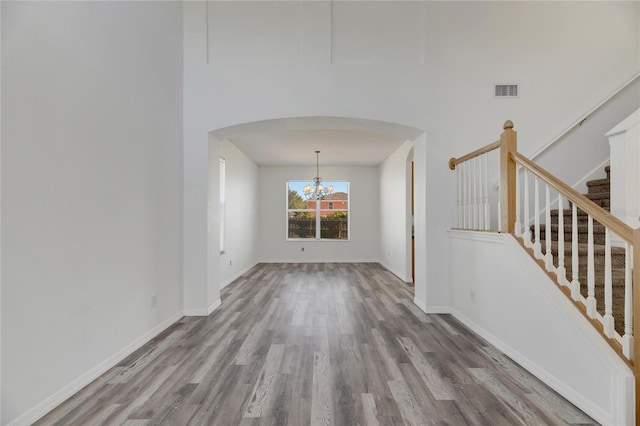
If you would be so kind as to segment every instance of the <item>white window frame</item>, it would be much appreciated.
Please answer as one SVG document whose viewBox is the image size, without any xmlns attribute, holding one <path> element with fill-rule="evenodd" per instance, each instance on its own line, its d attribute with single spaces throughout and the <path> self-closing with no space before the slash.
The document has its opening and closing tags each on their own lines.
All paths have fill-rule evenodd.
<svg viewBox="0 0 640 426">
<path fill-rule="evenodd" d="M 285 182 L 285 212 L 285 235 L 286 241 L 296 242 L 305 241 L 341 242 L 348 242 L 351 238 L 351 200 L 350 202 L 351 188 L 350 181 L 338 180 L 327 180 L 327 184 L 337 182 L 346 183 L 347 189 L 347 209 L 335 209 L 335 203 L 333 209 L 328 208 L 324 209 L 321 208 L 321 203 L 317 201 L 315 211 L 316 226 L 315 227 L 316 234 L 315 238 L 289 238 L 289 212 L 314 212 L 312 209 L 288 209 L 288 198 L 289 184 L 293 182 L 298 182 L 307 183 L 307 181 L 293 180 L 289 180 Z M 321 238 L 321 212 L 326 212 L 337 213 L 337 212 L 346 211 L 347 215 L 347 238 L 343 239 Z"/>
</svg>

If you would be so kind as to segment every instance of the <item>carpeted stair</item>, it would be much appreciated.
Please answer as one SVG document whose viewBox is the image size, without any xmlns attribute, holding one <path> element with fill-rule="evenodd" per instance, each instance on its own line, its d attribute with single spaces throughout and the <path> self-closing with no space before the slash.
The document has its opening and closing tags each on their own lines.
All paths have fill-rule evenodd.
<svg viewBox="0 0 640 426">
<path fill-rule="evenodd" d="M 624 334 L 623 314 L 624 310 L 624 283 L 625 249 L 620 247 L 611 247 L 613 297 L 613 311 L 616 331 L 622 335 Z M 605 227 L 594 220 L 593 232 L 594 242 L 595 286 L 595 295 L 597 302 L 597 309 L 600 314 L 604 314 L 604 276 L 605 254 Z M 586 213 L 578 209 L 577 213 L 578 229 L 578 251 L 579 255 L 578 276 L 581 286 L 581 293 L 586 299 L 587 295 L 587 279 L 588 247 L 587 243 L 588 235 L 588 218 Z M 607 177 L 587 182 L 588 192 L 585 196 L 604 209 L 610 211 L 610 169 L 608 165 L 605 169 Z M 572 209 L 563 209 L 565 267 L 568 281 L 572 281 Z M 558 266 L 558 218 L 560 211 L 556 209 L 551 212 L 550 236 L 552 241 L 551 250 L 554 257 L 554 265 Z M 546 253 L 546 234 L 547 228 L 546 224 L 541 224 L 540 233 L 542 253 Z M 531 229 L 532 237 L 534 234 L 533 225 Z"/>
</svg>

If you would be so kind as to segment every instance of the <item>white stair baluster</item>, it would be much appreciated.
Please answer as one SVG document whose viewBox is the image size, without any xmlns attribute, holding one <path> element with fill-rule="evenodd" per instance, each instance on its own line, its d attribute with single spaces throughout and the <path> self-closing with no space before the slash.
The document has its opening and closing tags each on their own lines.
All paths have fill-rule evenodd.
<svg viewBox="0 0 640 426">
<path fill-rule="evenodd" d="M 474 229 L 473 198 L 473 172 L 474 172 L 473 168 L 473 164 L 472 160 L 469 160 L 468 163 L 469 168 L 468 172 L 469 194 L 469 202 L 468 206 L 469 222 L 469 229 Z"/>
<path fill-rule="evenodd" d="M 485 230 L 491 230 L 490 219 L 490 213 L 489 192 L 488 169 L 488 153 L 483 155 L 484 182 L 483 186 L 484 188 L 484 206 L 485 226 Z"/>
<path fill-rule="evenodd" d="M 550 189 L 548 185 L 545 185 L 546 188 L 545 193 L 545 264 L 547 271 L 554 271 L 553 259 L 553 255 L 551 249 L 552 234 L 551 217 Z"/>
<path fill-rule="evenodd" d="M 476 190 L 476 198 L 474 207 L 476 218 L 476 225 L 475 229 L 483 229 L 482 218 L 481 200 L 482 198 L 482 174 L 481 159 L 478 155 L 478 157 L 474 158 L 475 168 L 476 171 L 474 177 L 474 186 Z"/>
<path fill-rule="evenodd" d="M 515 184 L 516 185 L 515 192 L 516 203 L 515 208 L 515 226 L 514 224 L 515 232 L 515 236 L 519 238 L 522 234 L 522 228 L 521 219 L 520 204 L 521 202 L 520 197 L 521 193 L 520 188 L 519 167 L 516 167 Z"/>
<path fill-rule="evenodd" d="M 460 163 L 458 166 L 460 169 L 461 193 L 461 203 L 460 207 L 461 213 L 461 229 L 467 229 L 466 203 L 466 168 L 464 163 Z"/>
<path fill-rule="evenodd" d="M 473 168 L 473 210 L 472 208 L 473 214 L 473 229 L 479 229 L 479 216 L 478 211 L 479 213 L 478 189 L 478 185 L 480 180 L 478 177 L 479 173 L 478 166 L 478 157 L 474 157 L 472 160 Z"/>
<path fill-rule="evenodd" d="M 577 207 L 573 202 L 572 204 L 572 270 L 571 293 L 573 300 L 577 301 L 581 296 L 580 290 L 579 271 L 579 259 L 577 213 Z"/>
<path fill-rule="evenodd" d="M 467 161 L 465 165 L 466 179 L 466 204 L 465 208 L 466 212 L 466 224 L 465 229 L 472 229 L 471 203 L 471 174 L 470 163 Z"/>
<path fill-rule="evenodd" d="M 529 248 L 532 247 L 532 237 L 530 228 L 529 205 L 529 192 L 528 177 L 529 173 L 528 170 L 524 169 L 524 192 L 523 196 L 524 221 L 524 230 L 523 237 L 525 246 Z"/>
<path fill-rule="evenodd" d="M 475 205 L 477 220 L 477 224 L 476 229 L 480 230 L 484 228 L 484 224 L 482 218 L 483 209 L 482 206 L 482 165 L 480 156 L 475 158 L 476 168 L 475 184 L 476 190 L 476 205 Z"/>
<path fill-rule="evenodd" d="M 604 307 L 605 307 L 603 320 L 604 332 L 607 337 L 613 337 L 614 333 L 614 319 L 612 309 L 613 298 L 612 291 L 612 276 L 611 253 L 611 243 L 610 232 L 608 228 L 605 228 L 605 260 L 604 283 Z"/>
<path fill-rule="evenodd" d="M 458 165 L 454 171 L 454 179 L 455 193 L 454 197 L 455 209 L 454 215 L 455 213 L 454 221 L 456 229 L 461 227 L 460 203 L 460 168 Z"/>
<path fill-rule="evenodd" d="M 480 192 L 480 199 L 478 200 L 480 204 L 479 206 L 480 210 L 480 229 L 487 230 L 487 217 L 485 213 L 485 194 L 486 190 L 485 179 L 485 175 L 487 171 L 486 166 L 484 160 L 487 155 L 486 153 L 481 155 L 478 159 L 478 163 L 480 166 L 480 186 L 479 184 Z"/>
<path fill-rule="evenodd" d="M 590 318 L 595 319 L 597 315 L 595 293 L 595 272 L 594 249 L 593 224 L 593 218 L 588 214 L 588 257 L 587 280 L 587 297 L 586 302 L 587 310 L 587 314 Z"/>
<path fill-rule="evenodd" d="M 556 272 L 559 281 L 561 285 L 566 286 L 569 284 L 566 276 L 565 259 L 565 251 L 564 228 L 564 218 L 563 199 L 561 194 L 559 192 L 558 197 L 558 266 Z"/>
<path fill-rule="evenodd" d="M 629 243 L 625 243 L 625 279 L 624 314 L 624 335 L 622 339 L 623 354 L 628 360 L 633 360 L 633 317 L 633 301 L 632 278 L 632 249 Z"/>
<path fill-rule="evenodd" d="M 534 252 L 534 256 L 539 259 L 543 258 L 542 257 L 541 247 L 540 232 L 540 218 L 539 195 L 539 181 L 537 177 L 538 176 L 534 176 L 534 231 L 535 239 L 533 248 Z"/>
</svg>

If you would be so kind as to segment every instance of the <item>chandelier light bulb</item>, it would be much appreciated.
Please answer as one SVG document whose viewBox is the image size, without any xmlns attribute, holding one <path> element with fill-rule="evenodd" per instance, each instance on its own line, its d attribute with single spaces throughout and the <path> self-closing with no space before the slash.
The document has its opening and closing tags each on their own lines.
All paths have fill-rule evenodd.
<svg viewBox="0 0 640 426">
<path fill-rule="evenodd" d="M 316 155 L 316 175 L 313 179 L 313 185 L 305 185 L 303 188 L 304 196 L 309 200 L 313 199 L 320 200 L 331 194 L 333 191 L 333 186 L 331 185 L 326 189 L 321 183 L 323 178 L 319 176 L 319 155 L 320 151 L 315 151 Z"/>
</svg>

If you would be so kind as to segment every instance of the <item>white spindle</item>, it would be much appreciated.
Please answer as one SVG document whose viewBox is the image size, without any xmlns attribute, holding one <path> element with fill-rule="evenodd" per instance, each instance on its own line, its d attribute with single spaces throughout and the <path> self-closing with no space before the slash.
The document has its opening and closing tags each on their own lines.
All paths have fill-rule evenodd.
<svg viewBox="0 0 640 426">
<path fill-rule="evenodd" d="M 528 174 L 529 176 L 528 170 L 524 169 L 524 208 L 524 241 L 526 247 L 532 247 L 532 237 L 530 228 L 529 207 L 529 195 Z"/>
<path fill-rule="evenodd" d="M 461 228 L 460 201 L 460 166 L 458 165 L 454 171 L 455 198 L 454 203 L 455 203 L 454 222 L 456 228 Z"/>
<path fill-rule="evenodd" d="M 561 194 L 559 192 L 558 197 L 558 266 L 556 271 L 560 284 L 565 286 L 569 284 L 567 280 L 566 274 L 565 261 L 565 252 L 564 229 L 564 218 L 563 199 Z"/>
<path fill-rule="evenodd" d="M 476 176 L 476 186 L 478 189 L 478 202 L 476 205 L 476 209 L 478 212 L 478 229 L 484 229 L 484 222 L 483 217 L 484 209 L 482 205 L 482 177 L 483 173 L 482 168 L 482 158 L 476 158 L 476 163 L 478 167 L 478 172 Z"/>
<path fill-rule="evenodd" d="M 484 225 L 482 215 L 483 211 L 482 204 L 482 174 L 483 174 L 481 158 L 477 156 L 476 161 L 477 172 L 476 175 L 476 184 L 477 192 L 476 207 L 477 225 L 476 229 L 484 229 Z"/>
<path fill-rule="evenodd" d="M 580 296 L 579 267 L 578 233 L 577 216 L 577 208 L 574 202 L 572 206 L 572 271 L 571 292 L 573 300 L 579 300 Z"/>
<path fill-rule="evenodd" d="M 461 186 L 461 207 L 460 205 L 461 213 L 461 225 L 462 229 L 467 229 L 466 203 L 466 166 L 464 163 L 460 163 L 459 165 L 461 176 L 460 174 Z"/>
<path fill-rule="evenodd" d="M 539 182 L 538 178 L 534 175 L 534 230 L 535 240 L 533 249 L 535 257 L 539 259 L 542 259 L 540 236 L 540 222 L 539 191 Z"/>
<path fill-rule="evenodd" d="M 473 159 L 468 160 L 469 170 L 469 177 L 468 175 L 469 183 L 469 229 L 474 229 L 474 218 L 475 220 L 474 213 L 474 171 L 475 171 Z"/>
<path fill-rule="evenodd" d="M 459 203 L 458 207 L 459 213 L 459 226 L 462 230 L 465 228 L 464 205 L 464 192 L 465 188 L 464 173 L 464 165 L 465 164 L 461 163 L 457 165 L 457 169 L 459 173 L 458 179 L 459 191 Z"/>
<path fill-rule="evenodd" d="M 587 309 L 587 313 L 590 318 L 596 318 L 597 311 L 596 310 L 595 287 L 595 272 L 594 249 L 593 224 L 593 219 L 591 215 L 588 215 L 588 257 L 587 280 L 587 297 L 586 301 Z"/>
<path fill-rule="evenodd" d="M 605 228 L 605 261 L 604 284 L 604 307 L 605 307 L 603 320 L 604 332 L 607 337 L 613 337 L 614 333 L 614 320 L 612 308 L 613 299 L 612 290 L 612 279 L 611 250 L 610 232 L 608 228 Z"/>
<path fill-rule="evenodd" d="M 465 167 L 467 189 L 466 198 L 467 202 L 466 203 L 466 229 L 472 229 L 471 200 L 471 195 L 472 191 L 471 182 L 472 178 L 471 173 L 470 164 L 468 161 Z"/>
<path fill-rule="evenodd" d="M 545 266 L 548 271 L 552 271 L 554 269 L 553 262 L 553 255 L 551 249 L 552 234 L 551 217 L 550 189 L 548 185 L 545 185 L 546 188 L 545 193 Z M 559 229 L 558 232 L 562 232 Z"/>
<path fill-rule="evenodd" d="M 516 238 L 522 236 L 522 228 L 520 210 L 520 205 L 521 199 L 520 201 L 519 172 L 518 167 L 516 167 L 515 186 L 516 184 L 515 191 L 516 204 L 515 206 L 516 210 L 515 211 L 515 226 L 514 224 Z"/>
<path fill-rule="evenodd" d="M 472 208 L 473 216 L 473 229 L 479 229 L 479 204 L 478 197 L 479 199 L 478 189 L 478 185 L 480 180 L 478 177 L 479 173 L 477 157 L 472 159 L 473 169 L 473 210 Z"/>
<path fill-rule="evenodd" d="M 478 158 L 478 163 L 480 171 L 478 187 L 479 187 L 479 197 L 478 201 L 479 217 L 479 229 L 485 230 L 485 220 L 486 220 L 484 212 L 485 211 L 484 206 L 485 191 L 484 184 L 485 169 L 484 166 L 484 156 L 487 154 L 484 154 Z"/>
<path fill-rule="evenodd" d="M 633 317 L 633 302 L 632 297 L 633 293 L 632 288 L 632 250 L 629 243 L 625 243 L 625 279 L 624 314 L 624 335 L 622 339 L 623 354 L 628 360 L 633 360 L 633 329 L 632 325 Z"/>
<path fill-rule="evenodd" d="M 483 155 L 484 182 L 483 184 L 484 190 L 484 206 L 485 226 L 485 230 L 491 230 L 490 219 L 490 213 L 489 192 L 488 169 L 488 153 Z"/>
</svg>

